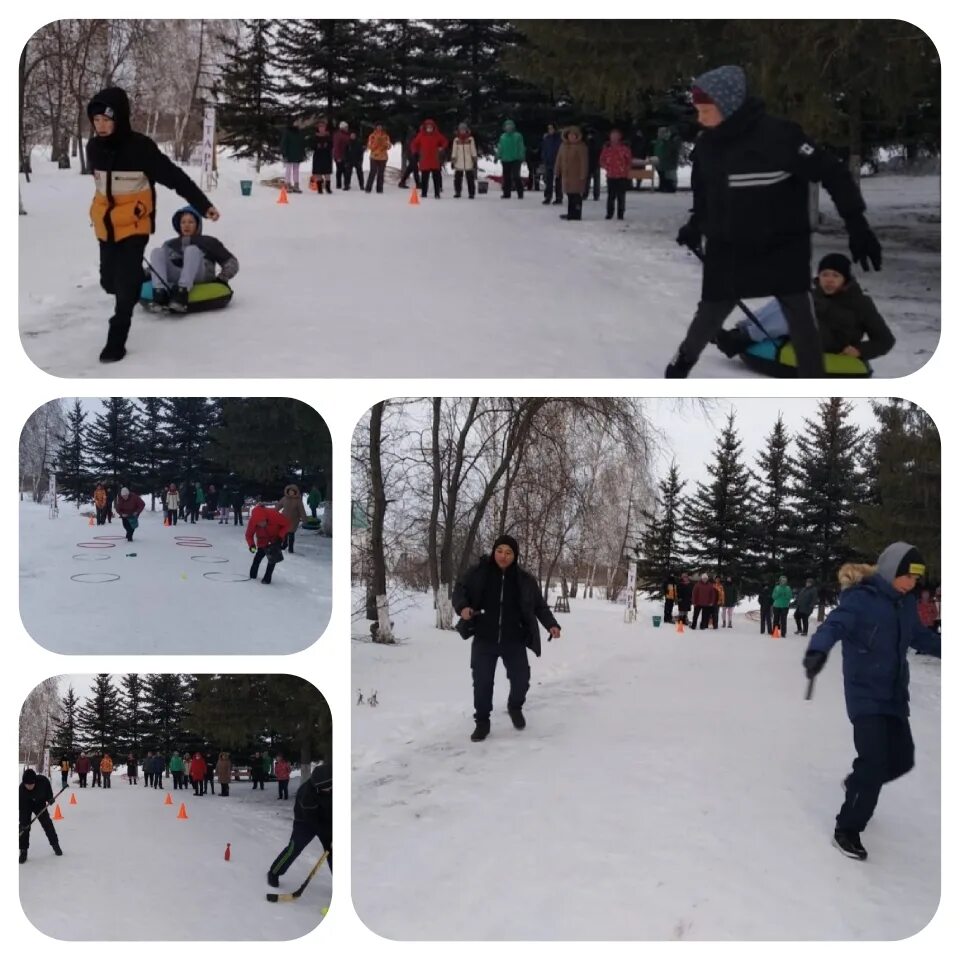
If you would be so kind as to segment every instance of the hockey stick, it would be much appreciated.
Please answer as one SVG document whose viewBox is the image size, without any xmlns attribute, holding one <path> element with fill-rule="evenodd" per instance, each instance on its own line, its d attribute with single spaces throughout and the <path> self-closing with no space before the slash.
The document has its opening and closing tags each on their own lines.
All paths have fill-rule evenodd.
<svg viewBox="0 0 960 960">
<path fill-rule="evenodd" d="M 45 813 L 50 805 L 54 804 L 57 799 L 68 787 L 63 787 L 47 804 L 44 808 L 33 817 L 27 825 L 21 827 L 19 835 L 21 836 L 30 829 L 35 822 Z"/>
<path fill-rule="evenodd" d="M 807 688 L 805 696 L 805 700 L 810 701 L 812 698 L 815 681 L 815 676 L 809 679 Z"/>
<path fill-rule="evenodd" d="M 266 899 L 272 903 L 291 901 L 299 898 L 319 869 L 327 859 L 329 851 L 325 850 L 323 854 L 312 869 L 300 887 L 291 893 L 285 893 L 281 894 L 271 893 L 266 894 Z"/>
<path fill-rule="evenodd" d="M 147 267 L 151 274 L 152 274 L 157 278 L 168 293 L 172 293 L 172 289 L 147 259 L 146 257 L 142 257 L 142 261 Z"/>
<path fill-rule="evenodd" d="M 771 341 L 775 340 L 767 331 L 754 313 L 744 304 L 742 300 L 736 300 L 736 306 L 746 315 L 749 320 L 753 322 L 765 337 Z M 704 261 L 704 254 L 698 249 L 689 248 L 702 264 Z"/>
</svg>

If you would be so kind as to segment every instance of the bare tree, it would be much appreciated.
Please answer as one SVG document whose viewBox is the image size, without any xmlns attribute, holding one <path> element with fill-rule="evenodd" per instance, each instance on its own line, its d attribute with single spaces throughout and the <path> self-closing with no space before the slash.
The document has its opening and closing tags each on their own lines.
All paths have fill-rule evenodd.
<svg viewBox="0 0 960 960">
<path fill-rule="evenodd" d="M 369 455 L 373 514 L 370 533 L 370 542 L 373 565 L 373 591 L 376 598 L 378 618 L 378 628 L 373 638 L 379 643 L 394 643 L 387 593 L 386 561 L 383 538 L 387 499 L 381 460 L 381 433 L 385 402 L 380 402 L 371 409 L 370 419 Z"/>
<path fill-rule="evenodd" d="M 21 432 L 19 446 L 20 495 L 22 500 L 25 489 L 30 486 L 33 502 L 41 502 L 47 491 L 48 479 L 58 446 L 66 432 L 66 414 L 63 400 L 58 399 L 44 404 L 30 415 Z"/>
<path fill-rule="evenodd" d="M 29 693 L 21 708 L 19 722 L 19 746 L 20 762 L 34 767 L 42 762 L 46 749 L 50 746 L 56 721 L 59 717 L 60 703 L 59 686 L 57 677 L 52 677 L 45 680 Z"/>
</svg>

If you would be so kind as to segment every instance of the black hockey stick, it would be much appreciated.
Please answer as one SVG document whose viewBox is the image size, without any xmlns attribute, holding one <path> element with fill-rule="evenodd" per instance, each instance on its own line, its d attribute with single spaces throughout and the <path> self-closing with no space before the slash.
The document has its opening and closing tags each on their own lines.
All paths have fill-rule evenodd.
<svg viewBox="0 0 960 960">
<path fill-rule="evenodd" d="M 299 888 L 291 893 L 285 893 L 281 894 L 271 893 L 266 894 L 266 899 L 271 903 L 290 901 L 297 899 L 301 896 L 307 886 L 323 864 L 327 859 L 328 855 L 328 851 L 324 851 L 322 855 Z"/>
<path fill-rule="evenodd" d="M 812 699 L 815 681 L 815 676 L 809 679 L 806 691 L 805 698 L 808 701 Z"/>
<path fill-rule="evenodd" d="M 742 300 L 736 300 L 736 306 L 746 315 L 749 320 L 753 322 L 765 337 L 769 340 L 773 341 L 774 339 L 767 331 L 754 313 L 744 304 Z M 695 256 L 703 263 L 705 258 L 699 249 L 690 248 Z"/>
<path fill-rule="evenodd" d="M 141 259 L 152 275 L 156 277 L 160 282 L 162 286 L 166 289 L 168 293 L 172 293 L 172 289 L 147 259 L 145 256 Z"/>
<path fill-rule="evenodd" d="M 27 825 L 21 827 L 19 835 L 22 836 L 47 810 L 50 805 L 54 804 L 57 799 L 68 787 L 62 787 L 60 791 L 55 795 L 44 808 L 33 817 Z"/>
</svg>

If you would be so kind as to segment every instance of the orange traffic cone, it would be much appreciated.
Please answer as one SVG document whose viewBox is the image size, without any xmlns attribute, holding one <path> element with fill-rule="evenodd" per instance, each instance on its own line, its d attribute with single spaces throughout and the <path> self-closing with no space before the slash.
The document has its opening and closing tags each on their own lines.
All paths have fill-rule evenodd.
<svg viewBox="0 0 960 960">
<path fill-rule="evenodd" d="M 781 638 L 781 632 L 779 626 L 774 626 L 772 633 L 772 638 Z"/>
<path fill-rule="evenodd" d="M 93 526 L 95 525 L 95 521 L 93 516 L 89 516 L 88 526 Z"/>
<path fill-rule="evenodd" d="M 59 804 L 56 804 L 54 814 L 52 818 L 55 821 L 64 819 Z"/>
<path fill-rule="evenodd" d="M 419 205 L 420 201 L 419 194 L 417 189 L 415 186 L 411 188 L 411 193 L 409 201 L 408 201 L 410 205 Z"/>
<path fill-rule="evenodd" d="M 189 818 L 186 811 L 185 803 L 181 802 L 179 810 L 176 819 L 181 819 L 185 820 Z"/>
<path fill-rule="evenodd" d="M 76 795 L 75 793 L 71 793 L 70 799 L 69 801 L 69 805 L 77 805 L 77 800 Z"/>
<path fill-rule="evenodd" d="M 277 203 L 280 204 L 289 204 L 286 186 L 282 185 L 280 190 L 280 194 Z"/>
<path fill-rule="evenodd" d="M 676 623 L 676 632 L 681 634 L 684 633 L 684 624 L 682 619 L 678 619 Z"/>
<path fill-rule="evenodd" d="M 228 842 L 225 849 L 224 858 L 225 861 L 230 861 L 231 857 L 231 844 Z"/>
<path fill-rule="evenodd" d="M 166 795 L 164 802 L 164 805 L 173 805 L 173 801 L 170 793 L 168 792 Z"/>
</svg>

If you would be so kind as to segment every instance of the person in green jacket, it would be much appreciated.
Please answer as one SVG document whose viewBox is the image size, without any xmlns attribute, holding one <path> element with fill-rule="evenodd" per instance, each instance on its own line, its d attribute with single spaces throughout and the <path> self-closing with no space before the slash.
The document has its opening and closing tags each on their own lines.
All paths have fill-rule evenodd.
<svg viewBox="0 0 960 960">
<path fill-rule="evenodd" d="M 510 198 L 514 186 L 519 200 L 523 198 L 524 189 L 521 177 L 521 167 L 526 155 L 524 139 L 512 120 L 507 120 L 503 126 L 503 132 L 498 142 L 496 154 L 501 164 L 503 174 L 502 197 L 506 199 Z"/>
<path fill-rule="evenodd" d="M 788 584 L 786 576 L 781 576 L 778 583 L 773 589 L 772 597 L 773 601 L 773 621 L 774 629 L 779 628 L 781 637 L 786 636 L 787 630 L 787 613 L 793 598 L 793 592 Z"/>
<path fill-rule="evenodd" d="M 676 192 L 678 179 L 677 171 L 679 164 L 681 141 L 673 129 L 666 127 L 661 127 L 658 131 L 658 137 L 654 144 L 654 153 L 658 178 L 658 191 L 663 192 Z"/>
<path fill-rule="evenodd" d="M 313 519 L 317 519 L 317 508 L 319 507 L 321 500 L 321 493 L 317 486 L 313 485 L 308 495 L 307 504 L 310 510 Z"/>
<path fill-rule="evenodd" d="M 291 117 L 281 135 L 280 150 L 285 167 L 285 181 L 289 191 L 301 194 L 299 170 L 300 164 L 305 161 L 307 150 L 307 138 L 306 131 L 297 125 Z"/>
<path fill-rule="evenodd" d="M 194 524 L 199 520 L 201 508 L 205 501 L 206 497 L 201 483 L 198 480 L 195 484 L 193 503 L 191 511 L 191 523 Z"/>
<path fill-rule="evenodd" d="M 177 790 L 185 787 L 183 774 L 185 769 L 183 759 L 178 751 L 174 751 L 169 763 L 169 767 L 173 780 L 173 789 Z"/>
</svg>

